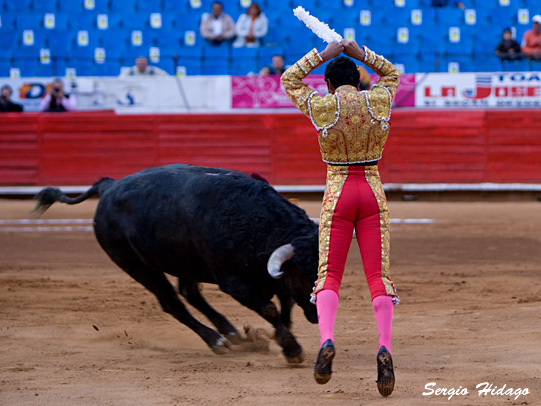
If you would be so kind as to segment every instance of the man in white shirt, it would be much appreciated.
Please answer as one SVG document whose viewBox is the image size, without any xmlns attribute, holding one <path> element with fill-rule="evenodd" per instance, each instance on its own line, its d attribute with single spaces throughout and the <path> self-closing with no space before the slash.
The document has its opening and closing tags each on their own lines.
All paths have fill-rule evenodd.
<svg viewBox="0 0 541 406">
<path fill-rule="evenodd" d="M 165 76 L 169 74 L 161 69 L 157 67 L 148 65 L 148 58 L 143 56 L 139 56 L 135 62 L 135 66 L 122 71 L 120 75 L 121 77 L 134 76 Z"/>
<path fill-rule="evenodd" d="M 223 4 L 217 1 L 212 4 L 212 12 L 203 16 L 200 27 L 200 31 L 202 36 L 213 45 L 219 45 L 226 41 L 231 41 L 235 34 L 235 24 L 232 18 L 227 14 L 223 12 Z"/>
</svg>

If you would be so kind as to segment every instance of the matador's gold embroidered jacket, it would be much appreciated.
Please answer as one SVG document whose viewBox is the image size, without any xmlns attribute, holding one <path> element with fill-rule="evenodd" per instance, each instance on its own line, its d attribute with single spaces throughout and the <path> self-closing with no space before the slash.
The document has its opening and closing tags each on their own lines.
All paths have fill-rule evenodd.
<svg viewBox="0 0 541 406">
<path fill-rule="evenodd" d="M 319 142 L 323 161 L 331 164 L 360 163 L 374 161 L 380 159 L 389 133 L 389 121 L 392 105 L 399 83 L 399 74 L 395 66 L 383 57 L 363 46 L 366 56 L 363 62 L 381 77 L 369 91 L 359 91 L 353 86 L 345 85 L 337 88 L 334 95 L 330 94 L 321 97 L 301 80 L 323 63 L 317 50 L 313 49 L 282 75 L 281 81 L 289 97 L 296 107 L 311 119 L 319 134 Z"/>
</svg>

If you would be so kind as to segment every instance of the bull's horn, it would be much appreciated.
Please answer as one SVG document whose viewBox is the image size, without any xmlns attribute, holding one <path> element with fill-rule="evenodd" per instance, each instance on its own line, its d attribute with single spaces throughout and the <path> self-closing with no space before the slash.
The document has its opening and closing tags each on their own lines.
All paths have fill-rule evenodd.
<svg viewBox="0 0 541 406">
<path fill-rule="evenodd" d="M 284 273 L 280 269 L 284 262 L 292 258 L 294 254 L 294 248 L 290 243 L 285 245 L 281 246 L 274 250 L 269 259 L 267 264 L 267 268 L 269 273 L 273 278 L 277 279 L 281 277 Z"/>
</svg>

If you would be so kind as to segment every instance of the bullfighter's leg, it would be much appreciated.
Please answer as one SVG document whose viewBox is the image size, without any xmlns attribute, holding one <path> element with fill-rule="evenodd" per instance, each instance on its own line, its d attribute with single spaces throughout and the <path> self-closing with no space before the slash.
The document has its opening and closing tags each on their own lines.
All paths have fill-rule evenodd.
<svg viewBox="0 0 541 406">
<path fill-rule="evenodd" d="M 126 265 L 126 261 L 115 261 L 122 269 L 156 296 L 164 311 L 170 314 L 183 324 L 191 329 L 200 336 L 215 353 L 220 354 L 227 353 L 230 345 L 225 338 L 214 330 L 201 323 L 190 314 L 167 278 L 162 272 L 150 269 L 142 263 L 138 264 L 134 264 L 135 260 Z"/>
<path fill-rule="evenodd" d="M 279 311 L 269 298 L 262 297 L 251 285 L 239 278 L 230 278 L 225 281 L 221 281 L 219 285 L 221 290 L 235 298 L 238 302 L 259 314 L 267 321 L 274 326 L 276 338 L 282 349 L 283 354 L 290 363 L 300 363 L 304 361 L 304 357 L 302 348 L 297 342 L 295 338 L 288 328 L 283 322 Z"/>
<path fill-rule="evenodd" d="M 197 309 L 207 317 L 214 325 L 217 328 L 218 332 L 224 335 L 233 343 L 239 342 L 239 334 L 236 328 L 228 321 L 226 317 L 221 314 L 211 307 L 202 295 L 200 291 L 198 282 L 186 280 L 179 277 L 178 282 L 179 293 L 188 301 L 188 303 Z"/>
</svg>

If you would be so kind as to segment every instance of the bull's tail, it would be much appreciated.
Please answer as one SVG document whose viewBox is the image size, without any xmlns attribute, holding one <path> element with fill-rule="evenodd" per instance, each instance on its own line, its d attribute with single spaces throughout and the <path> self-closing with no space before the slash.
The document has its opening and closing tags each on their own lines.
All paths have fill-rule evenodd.
<svg viewBox="0 0 541 406">
<path fill-rule="evenodd" d="M 100 197 L 107 189 L 115 183 L 115 180 L 111 178 L 103 178 L 92 185 L 92 187 L 82 194 L 74 198 L 70 198 L 59 189 L 57 188 L 49 187 L 42 190 L 34 196 L 34 200 L 37 200 L 37 204 L 32 213 L 36 214 L 37 216 L 41 216 L 49 207 L 57 201 L 71 205 L 80 203 L 91 197 L 96 196 Z"/>
</svg>

